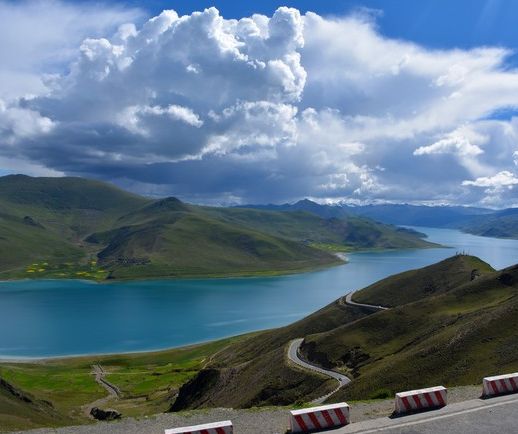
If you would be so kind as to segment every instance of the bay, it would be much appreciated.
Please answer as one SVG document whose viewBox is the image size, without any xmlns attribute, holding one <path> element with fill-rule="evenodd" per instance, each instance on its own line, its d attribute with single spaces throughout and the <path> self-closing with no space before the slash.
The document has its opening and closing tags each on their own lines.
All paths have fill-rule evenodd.
<svg viewBox="0 0 518 434">
<path fill-rule="evenodd" d="M 474 236 L 456 230 L 427 228 L 414 228 L 427 234 L 429 240 L 450 247 L 431 249 L 359 252 L 346 255 L 349 263 L 320 271 L 279 277 L 139 281 L 100 284 L 75 280 L 32 280 L 0 282 L 0 357 L 24 358 L 131 352 L 169 348 L 284 325 L 299 319 L 352 290 L 360 289 L 380 279 L 399 272 L 429 265 L 460 252 L 476 255 L 498 269 L 518 263 L 518 241 Z"/>
</svg>

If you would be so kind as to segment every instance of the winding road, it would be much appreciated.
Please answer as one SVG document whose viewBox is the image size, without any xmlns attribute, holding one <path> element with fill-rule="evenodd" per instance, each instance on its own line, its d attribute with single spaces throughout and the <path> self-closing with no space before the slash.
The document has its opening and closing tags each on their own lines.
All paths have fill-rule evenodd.
<svg viewBox="0 0 518 434">
<path fill-rule="evenodd" d="M 312 404 L 320 404 L 335 393 L 341 388 L 347 385 L 351 382 L 350 378 L 342 374 L 332 370 L 328 370 L 312 364 L 300 358 L 299 353 L 300 347 L 304 340 L 304 338 L 297 338 L 290 342 L 287 355 L 289 360 L 300 367 L 313 372 L 316 372 L 334 379 L 338 382 L 338 387 L 328 394 L 311 401 Z M 351 292 L 338 300 L 338 304 L 371 309 L 376 311 L 387 310 L 390 308 L 380 306 L 358 303 L 352 301 L 352 296 L 355 292 Z"/>
<path fill-rule="evenodd" d="M 101 365 L 97 364 L 92 366 L 93 370 L 93 374 L 95 375 L 95 381 L 106 389 L 111 397 L 116 398 L 120 398 L 122 394 L 119 388 L 106 380 L 105 377 L 105 372 Z"/>
<path fill-rule="evenodd" d="M 299 355 L 299 350 L 304 338 L 299 338 L 290 342 L 290 345 L 288 351 L 288 357 L 290 361 L 307 370 L 313 371 L 335 379 L 338 383 L 338 387 L 328 394 L 311 401 L 312 404 L 320 404 L 344 386 L 350 383 L 351 381 L 347 376 L 331 370 L 327 370 L 315 365 L 313 365 L 301 359 Z"/>
</svg>

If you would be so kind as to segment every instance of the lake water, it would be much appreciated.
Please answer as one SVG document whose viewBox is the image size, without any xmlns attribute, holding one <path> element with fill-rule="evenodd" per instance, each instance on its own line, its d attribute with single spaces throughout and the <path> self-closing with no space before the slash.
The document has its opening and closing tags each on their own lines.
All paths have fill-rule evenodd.
<svg viewBox="0 0 518 434">
<path fill-rule="evenodd" d="M 98 284 L 81 281 L 32 281 L 0 282 L 0 356 L 13 357 L 36 357 L 127 352 L 167 348 L 288 324 L 316 310 L 348 292 L 362 287 L 395 273 L 432 264 L 461 251 L 478 256 L 496 268 L 502 268 L 518 262 L 518 241 L 479 237 L 453 230 L 416 228 L 429 236 L 430 240 L 452 248 L 354 253 L 346 256 L 350 263 L 321 271 L 280 277 L 144 281 Z"/>
</svg>

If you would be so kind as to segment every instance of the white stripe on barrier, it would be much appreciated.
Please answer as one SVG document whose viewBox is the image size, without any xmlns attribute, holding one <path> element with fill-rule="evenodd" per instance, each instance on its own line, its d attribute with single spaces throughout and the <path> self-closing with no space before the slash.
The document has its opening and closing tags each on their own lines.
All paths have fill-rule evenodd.
<svg viewBox="0 0 518 434">
<path fill-rule="evenodd" d="M 214 423 L 185 427 L 170 429 L 165 430 L 165 434 L 233 434 L 233 426 L 231 421 L 223 421 Z"/>
<path fill-rule="evenodd" d="M 395 400 L 395 411 L 400 414 L 412 411 L 425 409 L 442 407 L 447 404 L 447 389 L 442 386 L 439 386 L 430 388 L 397 393 Z"/>
<path fill-rule="evenodd" d="M 513 393 L 518 392 L 518 373 L 511 373 L 513 374 L 498 375 L 500 376 L 485 377 L 483 380 L 483 396 L 492 396 L 509 393 Z"/>
<path fill-rule="evenodd" d="M 340 403 L 291 411 L 290 412 L 290 429 L 292 433 L 301 433 L 345 425 L 350 423 L 349 406 L 345 403 Z"/>
</svg>

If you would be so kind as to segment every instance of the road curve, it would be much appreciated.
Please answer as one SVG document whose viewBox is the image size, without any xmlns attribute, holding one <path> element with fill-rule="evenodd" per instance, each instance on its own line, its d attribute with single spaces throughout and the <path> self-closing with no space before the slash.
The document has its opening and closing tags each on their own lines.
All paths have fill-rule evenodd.
<svg viewBox="0 0 518 434">
<path fill-rule="evenodd" d="M 87 417 L 94 418 L 91 414 L 92 408 L 97 407 L 101 407 L 113 399 L 121 399 L 122 394 L 119 388 L 115 385 L 109 382 L 105 378 L 106 373 L 101 365 L 97 364 L 92 366 L 92 373 L 96 382 L 105 389 L 108 393 L 108 395 L 104 397 L 82 406 L 84 413 Z"/>
<path fill-rule="evenodd" d="M 351 382 L 351 379 L 344 375 L 331 370 L 327 370 L 315 365 L 313 365 L 303 360 L 299 356 L 299 350 L 304 338 L 299 338 L 290 342 L 288 353 L 289 360 L 299 366 L 305 369 L 325 375 L 334 379 L 338 382 L 338 387 L 327 395 L 320 397 L 310 402 L 313 404 L 319 404 L 323 402 L 337 391 Z M 349 305 L 355 307 L 361 307 L 377 311 L 382 310 L 388 310 L 389 308 L 381 306 L 357 303 L 352 300 L 353 291 L 338 300 L 339 305 Z"/>
<path fill-rule="evenodd" d="M 106 389 L 109 394 L 110 395 L 115 398 L 120 398 L 122 394 L 119 388 L 106 380 L 105 377 L 106 374 L 104 370 L 101 365 L 97 364 L 92 366 L 95 379 L 96 382 Z"/>
<path fill-rule="evenodd" d="M 304 338 L 299 338 L 290 342 L 290 345 L 288 351 L 288 357 L 290 361 L 305 369 L 325 375 L 334 379 L 338 382 L 338 387 L 327 395 L 320 397 L 310 402 L 313 404 L 319 404 L 323 402 L 337 391 L 351 382 L 351 381 L 347 376 L 331 370 L 327 370 L 309 363 L 303 360 L 299 356 L 299 350 Z"/>
<path fill-rule="evenodd" d="M 355 292 L 356 291 L 353 291 L 344 296 L 339 299 L 339 303 L 343 305 L 348 305 L 357 307 L 361 307 L 376 310 L 387 310 L 390 308 L 382 306 L 378 305 L 374 305 L 359 303 L 352 301 L 352 297 Z"/>
</svg>

